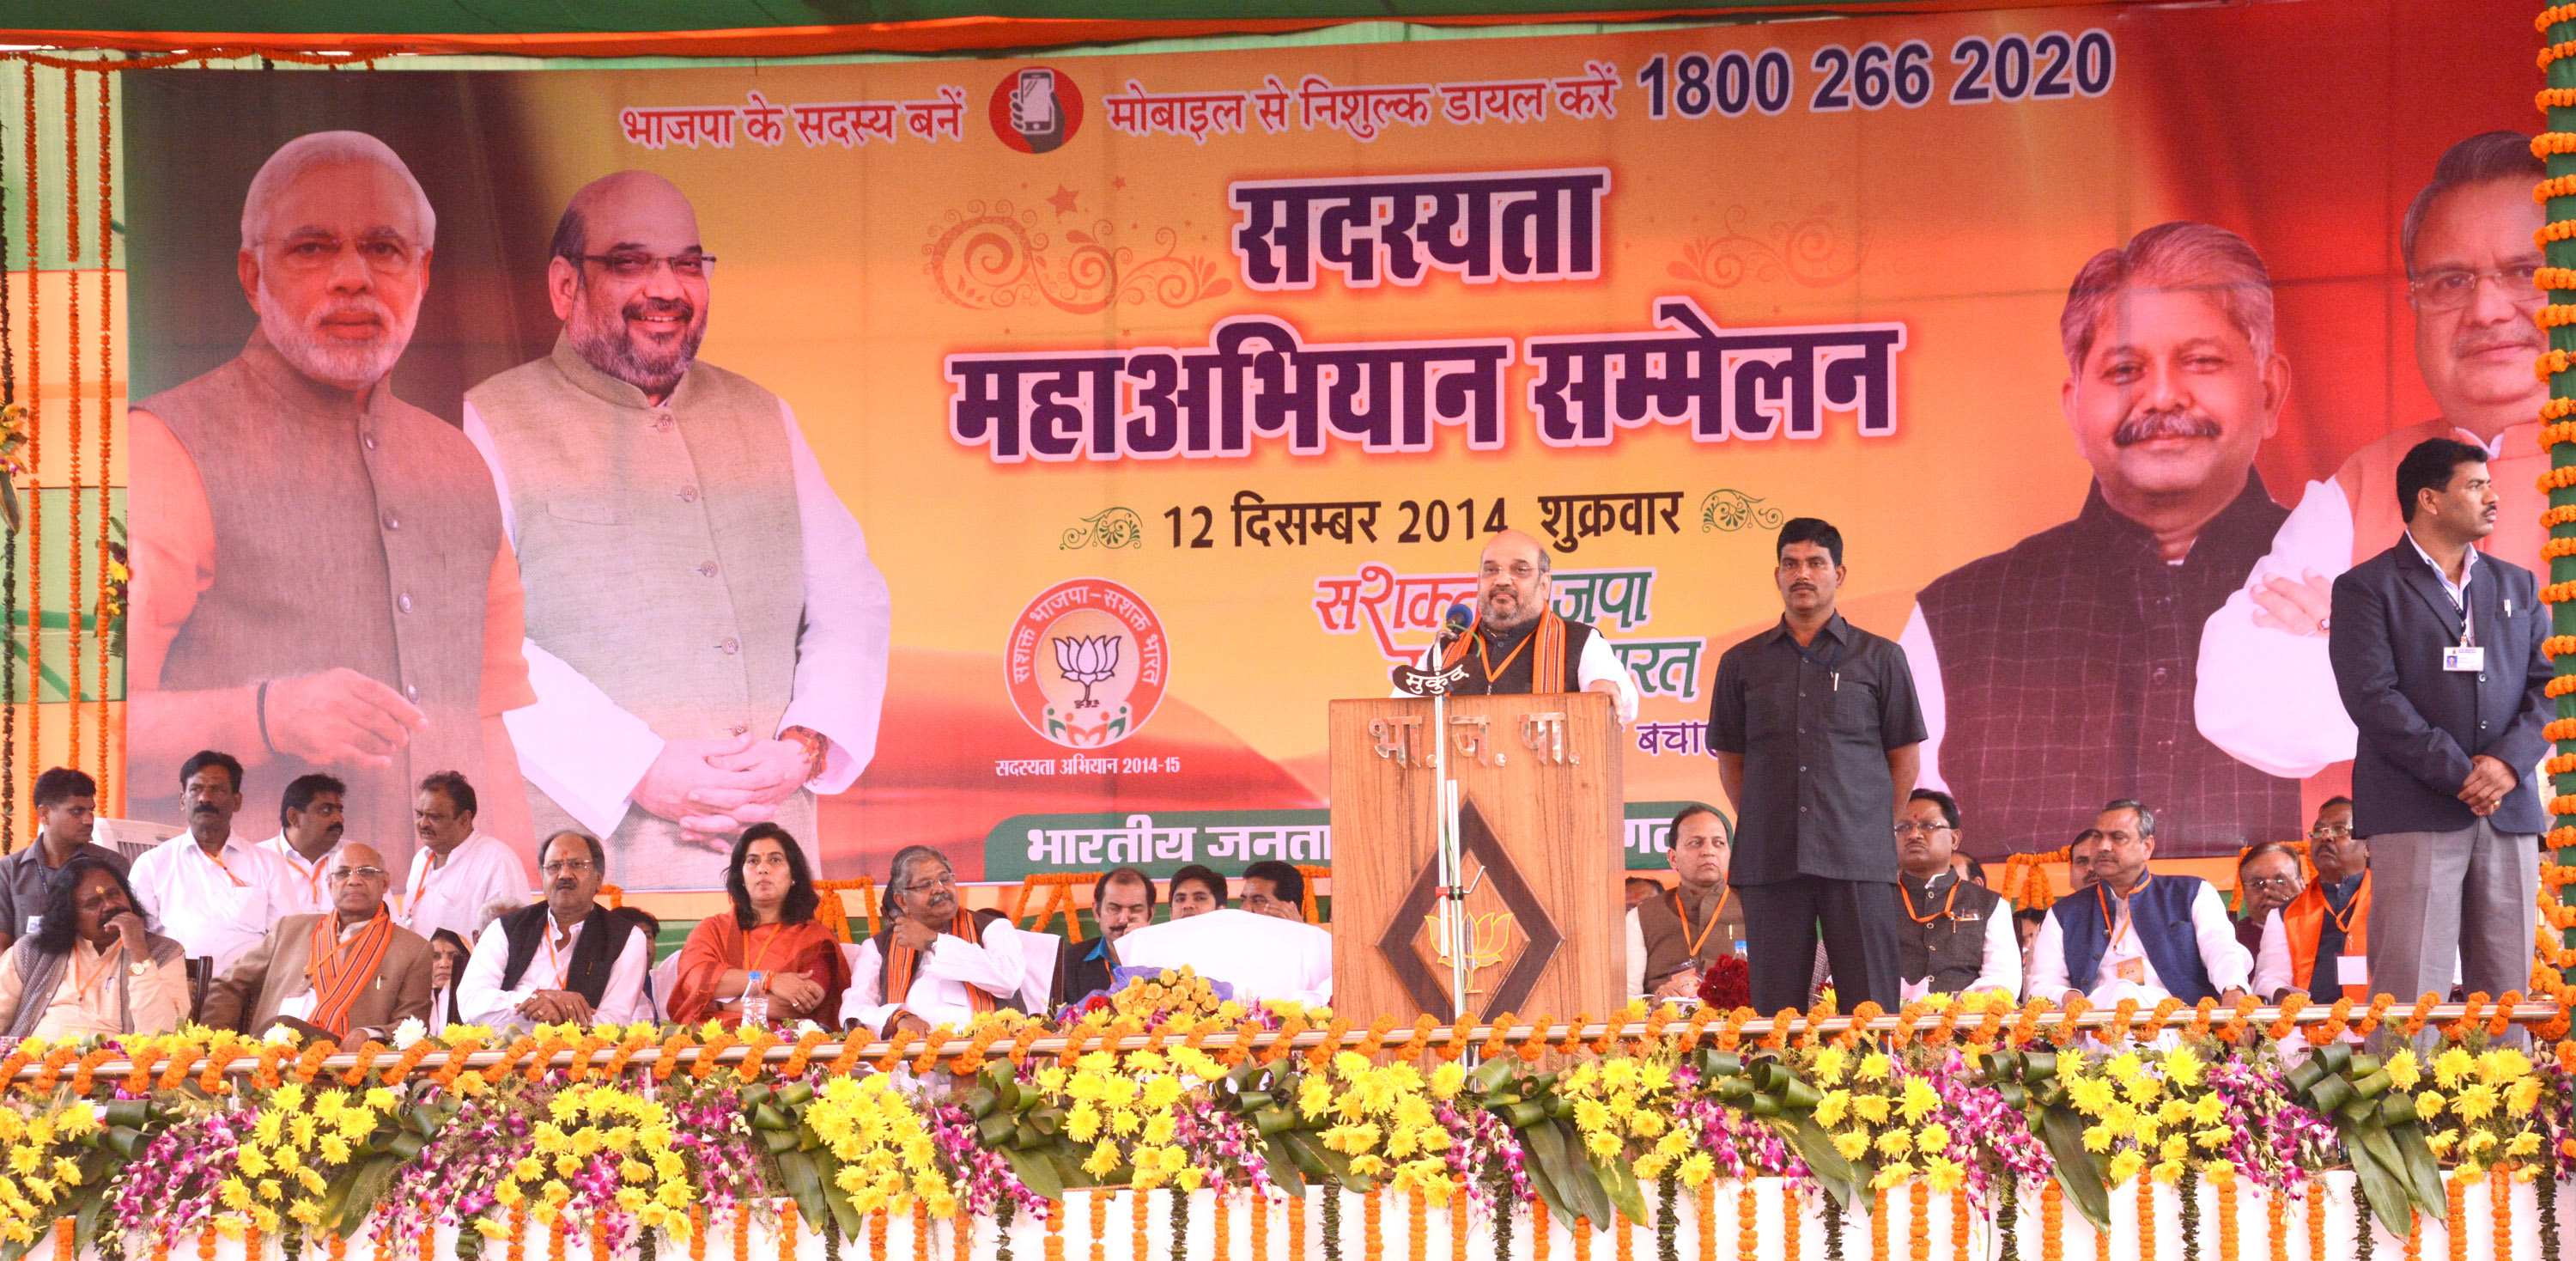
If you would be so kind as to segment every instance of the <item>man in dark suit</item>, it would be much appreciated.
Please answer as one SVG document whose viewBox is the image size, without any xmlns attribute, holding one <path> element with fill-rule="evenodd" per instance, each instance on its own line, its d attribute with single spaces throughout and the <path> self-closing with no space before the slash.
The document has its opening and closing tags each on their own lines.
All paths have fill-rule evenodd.
<svg viewBox="0 0 2576 1261">
<path fill-rule="evenodd" d="M 2408 999 L 2427 992 L 2448 993 L 2455 947 L 2465 987 L 2492 995 L 2527 986 L 2536 924 L 2537 838 L 2548 819 L 2531 776 L 2550 747 L 2543 734 L 2551 669 L 2540 648 L 2550 629 L 2531 571 L 2480 552 L 2475 545 L 2495 530 L 2499 503 L 2483 448 L 2448 438 L 2432 438 L 2412 447 L 2399 464 L 2395 481 L 2406 532 L 2393 546 L 2344 573 L 2333 583 L 2328 649 L 2342 700 L 2360 732 L 2353 776 L 2354 832 L 2371 843 L 2374 895 L 2366 927 L 2370 989 Z"/>
</svg>

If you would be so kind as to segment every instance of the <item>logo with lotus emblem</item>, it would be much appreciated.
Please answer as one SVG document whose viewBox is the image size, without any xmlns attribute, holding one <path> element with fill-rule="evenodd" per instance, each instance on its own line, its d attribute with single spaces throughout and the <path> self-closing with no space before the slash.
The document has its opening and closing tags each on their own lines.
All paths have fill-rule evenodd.
<svg viewBox="0 0 2576 1261">
<path fill-rule="evenodd" d="M 1108 580 L 1084 578 L 1057 584 L 1031 602 L 1015 622 L 1006 651 L 1006 682 L 1017 709 L 1033 730 L 1056 744 L 1079 749 L 1106 748 L 1136 733 L 1151 717 L 1165 690 L 1168 655 L 1163 629 L 1152 608 L 1132 590 Z"/>
</svg>

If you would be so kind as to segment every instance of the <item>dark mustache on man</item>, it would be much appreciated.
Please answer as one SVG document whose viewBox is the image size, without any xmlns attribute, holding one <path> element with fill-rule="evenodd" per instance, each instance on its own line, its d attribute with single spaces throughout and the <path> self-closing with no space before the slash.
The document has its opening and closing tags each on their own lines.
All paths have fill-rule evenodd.
<svg viewBox="0 0 2576 1261">
<path fill-rule="evenodd" d="M 2215 438 L 2221 435 L 2222 428 L 2205 413 L 2177 408 L 2140 411 L 2123 420 L 2113 435 L 2115 446 L 2126 447 L 2154 440 L 2178 438 Z"/>
</svg>

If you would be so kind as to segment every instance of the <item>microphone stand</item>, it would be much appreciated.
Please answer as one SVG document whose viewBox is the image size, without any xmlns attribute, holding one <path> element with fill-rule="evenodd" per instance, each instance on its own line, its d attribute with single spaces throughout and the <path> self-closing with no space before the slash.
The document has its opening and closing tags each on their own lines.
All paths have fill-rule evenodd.
<svg viewBox="0 0 2576 1261">
<path fill-rule="evenodd" d="M 1435 638 L 1429 671 L 1398 667 L 1398 684 L 1418 696 L 1427 693 L 1434 703 L 1432 751 L 1427 763 L 1433 774 L 1439 945 L 1451 965 L 1451 1021 L 1464 1022 L 1468 1015 L 1467 988 L 1472 970 L 1468 952 L 1473 941 L 1464 903 L 1469 891 L 1464 882 L 1460 817 L 1461 799 L 1457 781 L 1451 776 L 1447 705 L 1450 682 L 1439 668 L 1445 649 L 1458 638 L 1454 635 Z M 1475 634 L 1472 622 L 1458 633 Z"/>
</svg>

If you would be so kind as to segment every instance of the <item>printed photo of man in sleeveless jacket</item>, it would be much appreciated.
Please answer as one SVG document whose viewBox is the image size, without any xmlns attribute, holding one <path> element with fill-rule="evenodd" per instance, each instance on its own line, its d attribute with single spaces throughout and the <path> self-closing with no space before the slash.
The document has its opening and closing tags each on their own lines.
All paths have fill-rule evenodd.
<svg viewBox="0 0 2576 1261">
<path fill-rule="evenodd" d="M 347 834 L 378 846 L 396 866 L 410 856 L 412 784 L 443 769 L 506 784 L 518 761 L 499 714 L 531 700 L 523 656 L 521 587 L 485 466 L 456 428 L 393 396 L 389 376 L 410 343 L 430 277 L 437 217 L 419 182 L 393 149 L 364 132 L 304 134 L 277 149 L 249 183 L 243 202 L 237 276 L 259 324 L 238 357 L 138 404 L 130 411 L 132 590 L 128 667 L 130 815 L 179 823 L 180 761 L 209 746 L 240 758 L 255 796 L 317 771 L 346 782 Z M 483 826 L 524 852 L 530 836 L 524 802 L 497 803 Z"/>
</svg>

